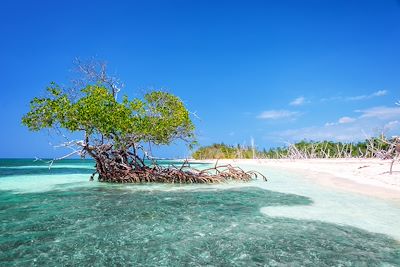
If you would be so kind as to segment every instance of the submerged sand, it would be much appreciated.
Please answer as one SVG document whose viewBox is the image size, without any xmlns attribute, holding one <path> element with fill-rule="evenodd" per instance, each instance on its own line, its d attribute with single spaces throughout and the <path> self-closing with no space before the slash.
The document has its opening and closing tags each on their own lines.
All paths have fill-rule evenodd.
<svg viewBox="0 0 400 267">
<path fill-rule="evenodd" d="M 312 181 L 325 186 L 333 187 L 340 190 L 349 191 L 382 198 L 395 200 L 396 202 L 400 202 L 400 162 L 395 162 L 392 175 L 389 172 L 390 160 L 366 159 L 305 159 L 299 160 L 281 159 L 277 160 L 271 159 L 255 159 L 247 160 L 241 159 L 239 160 L 219 160 L 218 164 L 247 165 L 255 165 L 268 167 L 272 169 L 276 169 L 303 175 Z M 214 160 L 207 160 L 203 162 L 217 162 Z"/>
</svg>

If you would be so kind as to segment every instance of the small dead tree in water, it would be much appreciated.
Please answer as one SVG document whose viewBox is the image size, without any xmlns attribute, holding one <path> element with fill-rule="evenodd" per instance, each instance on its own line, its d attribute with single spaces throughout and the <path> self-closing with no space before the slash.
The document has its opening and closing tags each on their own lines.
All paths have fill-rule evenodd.
<svg viewBox="0 0 400 267">
<path fill-rule="evenodd" d="M 225 181 L 229 179 L 247 181 L 256 178 L 259 174 L 255 172 L 247 172 L 229 165 L 225 166 L 218 166 L 206 171 L 200 171 L 192 168 L 185 162 L 180 168 L 159 166 L 144 148 L 144 144 L 167 145 L 177 140 L 182 140 L 190 146 L 195 145 L 194 128 L 189 112 L 179 98 L 169 93 L 161 91 L 152 91 L 144 95 L 142 99 L 137 98 L 130 100 L 125 95 L 120 103 L 116 99 L 121 87 L 119 80 L 107 75 L 106 64 L 90 62 L 85 64 L 78 60 L 77 69 L 83 75 L 84 79 L 78 79 L 74 84 L 76 90 L 66 90 L 53 82 L 47 89 L 48 97 L 35 98 L 31 101 L 30 110 L 22 119 L 22 123 L 34 132 L 43 129 L 56 129 L 82 133 L 84 140 L 75 140 L 66 142 L 63 146 L 71 148 L 73 152 L 59 159 L 74 155 L 88 156 L 94 159 L 96 163 L 96 172 L 92 175 L 91 180 L 98 173 L 98 181 L 120 183 L 135 182 L 212 183 Z M 153 164 L 148 164 L 149 159 Z"/>
</svg>

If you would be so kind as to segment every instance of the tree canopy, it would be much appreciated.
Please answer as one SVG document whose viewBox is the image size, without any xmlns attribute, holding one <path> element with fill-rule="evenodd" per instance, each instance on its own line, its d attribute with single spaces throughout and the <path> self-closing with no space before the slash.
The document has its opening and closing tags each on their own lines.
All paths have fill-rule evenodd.
<svg viewBox="0 0 400 267">
<path fill-rule="evenodd" d="M 194 140 L 194 126 L 190 118 L 189 112 L 179 98 L 169 93 L 158 91 L 153 91 L 144 95 L 143 99 L 137 98 L 130 100 L 125 95 L 122 101 L 118 102 L 107 88 L 100 84 L 87 86 L 81 90 L 82 96 L 75 101 L 71 100 L 68 94 L 54 83 L 47 90 L 48 96 L 41 98 L 35 97 L 30 104 L 30 111 L 23 117 L 22 121 L 30 130 L 37 131 L 42 129 L 55 127 L 67 130 L 71 132 L 84 131 L 88 137 L 100 135 L 116 144 L 148 142 L 159 145 L 168 144 L 177 139 L 181 139 L 191 144 Z"/>
</svg>

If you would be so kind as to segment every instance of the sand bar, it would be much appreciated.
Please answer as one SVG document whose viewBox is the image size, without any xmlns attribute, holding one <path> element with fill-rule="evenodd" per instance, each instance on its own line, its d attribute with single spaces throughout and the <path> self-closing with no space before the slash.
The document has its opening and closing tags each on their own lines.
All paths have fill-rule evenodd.
<svg viewBox="0 0 400 267">
<path fill-rule="evenodd" d="M 367 159 L 305 159 L 299 160 L 281 159 L 277 160 L 271 159 L 238 159 L 236 160 L 219 160 L 218 164 L 225 164 L 229 163 L 233 165 L 253 165 L 269 167 L 275 169 L 303 175 L 312 181 L 325 186 L 329 186 L 339 190 L 349 191 L 375 197 L 390 199 L 400 203 L 400 163 L 396 162 L 394 166 L 392 175 L 388 173 L 390 164 L 389 160 Z M 216 163 L 216 160 L 204 160 L 200 162 Z"/>
</svg>

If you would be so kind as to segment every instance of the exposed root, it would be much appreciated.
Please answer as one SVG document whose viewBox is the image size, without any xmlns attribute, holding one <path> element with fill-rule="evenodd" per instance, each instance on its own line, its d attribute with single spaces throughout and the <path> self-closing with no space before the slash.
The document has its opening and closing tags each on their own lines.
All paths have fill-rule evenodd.
<svg viewBox="0 0 400 267">
<path fill-rule="evenodd" d="M 256 171 L 245 171 L 240 168 L 229 165 L 216 166 L 204 170 L 200 170 L 193 168 L 186 161 L 179 167 L 174 166 L 164 167 L 157 165 L 150 167 L 147 166 L 138 168 L 122 169 L 110 171 L 109 169 L 106 173 L 99 173 L 99 181 L 105 182 L 120 183 L 178 183 L 182 184 L 187 183 L 219 183 L 233 180 L 247 182 L 256 179 L 260 177 L 267 182 L 267 178 L 262 174 Z"/>
<path fill-rule="evenodd" d="M 149 183 L 153 182 L 158 183 L 219 183 L 233 180 L 246 182 L 262 177 L 266 182 L 267 178 L 262 174 L 255 171 L 245 171 L 241 168 L 228 165 L 217 166 L 218 162 L 213 167 L 203 170 L 196 169 L 190 166 L 189 162 L 185 160 L 182 165 L 178 167 L 173 165 L 167 166 L 161 166 L 153 159 L 151 159 L 151 165 L 145 164 L 146 153 L 144 153 L 144 157 L 140 158 L 137 153 L 137 147 L 132 147 L 133 152 L 126 150 L 113 150 L 111 145 L 101 145 L 92 150 L 88 149 L 88 153 L 96 160 L 96 172 L 98 175 L 98 180 L 102 182 L 123 183 Z M 91 178 L 93 180 L 94 173 Z"/>
</svg>

